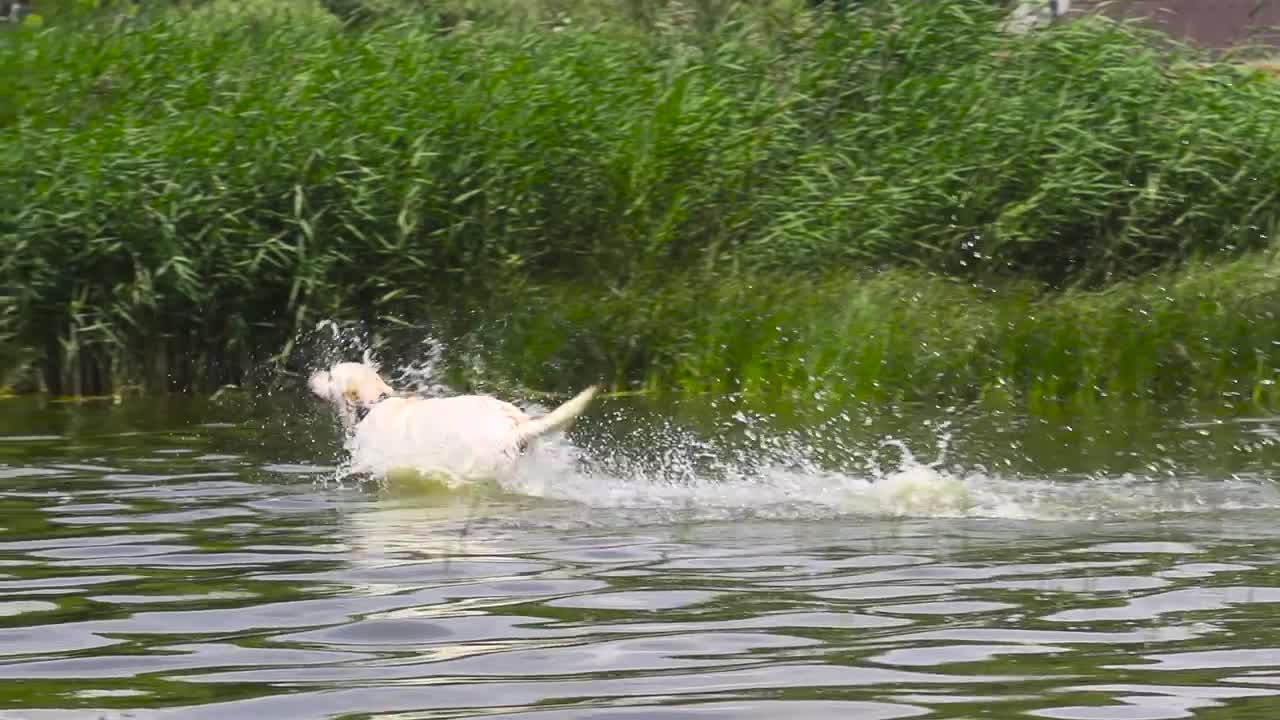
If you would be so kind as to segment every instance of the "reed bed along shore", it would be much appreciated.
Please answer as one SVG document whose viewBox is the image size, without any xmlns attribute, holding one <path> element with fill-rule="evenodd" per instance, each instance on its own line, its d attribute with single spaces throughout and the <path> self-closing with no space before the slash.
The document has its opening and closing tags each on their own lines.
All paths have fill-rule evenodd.
<svg viewBox="0 0 1280 720">
<path fill-rule="evenodd" d="M 488 318 L 455 335 L 454 347 L 466 358 L 457 377 L 469 385 L 483 383 L 486 377 L 509 378 L 527 386 L 571 390 L 574 378 L 599 377 L 652 392 L 737 393 L 756 398 L 838 405 L 843 398 L 880 402 L 986 403 L 998 408 L 1090 407 L 1112 403 L 1184 403 L 1197 406 L 1275 405 L 1280 357 L 1280 261 L 1258 255 L 1117 284 L 1105 289 L 1042 293 L 1030 287 L 985 288 L 904 271 L 884 271 L 863 277 L 767 277 L 705 285 L 695 278 L 612 294 L 559 286 L 546 286 L 503 313 L 477 313 Z"/>
<path fill-rule="evenodd" d="M 381 332 L 421 325 L 449 339 L 455 376 L 474 383 L 497 378 L 555 390 L 602 378 L 619 387 L 842 396 L 855 399 L 965 397 L 1033 404 L 1069 398 L 1221 396 L 1269 401 L 1276 368 L 1273 240 L 1280 217 L 1280 83 L 1263 72 L 1205 58 L 1129 27 L 1088 19 L 1017 36 L 1001 32 L 1002 11 L 983 1 L 863 2 L 841 13 L 783 1 L 550 4 L 452 3 L 430 13 L 363 4 L 360 12 L 221 5 L 50 24 L 0 34 L 0 85 L 0 284 L 0 363 L 10 384 L 58 393 L 99 393 L 134 384 L 148 390 L 207 390 L 299 364 L 301 335 L 321 319 L 357 322 Z"/>
</svg>

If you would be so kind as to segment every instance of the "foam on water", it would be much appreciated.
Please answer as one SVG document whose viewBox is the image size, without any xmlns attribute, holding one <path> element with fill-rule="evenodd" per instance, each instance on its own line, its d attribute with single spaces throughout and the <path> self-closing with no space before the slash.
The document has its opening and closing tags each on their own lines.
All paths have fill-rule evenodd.
<svg viewBox="0 0 1280 720">
<path fill-rule="evenodd" d="M 670 478 L 654 472 L 600 472 L 582 466 L 581 451 L 564 442 L 539 449 L 528 458 L 520 474 L 505 485 L 510 492 L 602 508 L 655 511 L 665 518 L 676 514 L 691 519 L 780 518 L 815 518 L 844 516 L 939 518 L 995 518 L 1015 520 L 1082 521 L 1151 517 L 1171 513 L 1199 513 L 1280 508 L 1280 493 L 1270 481 L 1259 478 L 1192 478 L 1181 480 L 1133 475 L 1039 478 L 960 470 L 919 462 L 907 452 L 894 469 L 882 473 L 797 467 L 779 462 L 744 471 Z"/>
</svg>

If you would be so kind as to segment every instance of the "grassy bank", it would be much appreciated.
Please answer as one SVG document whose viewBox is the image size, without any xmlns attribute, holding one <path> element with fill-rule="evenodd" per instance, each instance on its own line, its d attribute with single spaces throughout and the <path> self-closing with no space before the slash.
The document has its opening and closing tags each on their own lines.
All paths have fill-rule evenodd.
<svg viewBox="0 0 1280 720">
<path fill-rule="evenodd" d="M 814 14 L 787 3 L 657 5 L 662 12 L 543 17 L 527 13 L 432 16 L 346 28 L 324 13 L 200 12 L 8 34 L 0 44 L 2 66 L 25 68 L 0 78 L 0 131 L 0 243 L 6 366 L 30 363 L 53 392 L 94 392 L 134 381 L 152 389 L 204 388 L 242 380 L 319 319 L 428 322 L 473 346 L 483 337 L 491 369 L 542 386 L 568 387 L 592 376 L 689 390 L 745 385 L 775 393 L 820 389 L 863 397 L 1007 392 L 1026 399 L 1115 389 L 1140 393 L 1237 392 L 1270 379 L 1270 329 L 1262 304 L 1270 266 L 1265 253 L 1280 220 L 1280 84 L 1252 70 L 1194 63 L 1190 51 L 1152 49 L 1149 38 L 1110 24 L 1083 22 L 1015 38 L 996 31 L 1002 16 L 983 2 L 866 3 L 854 14 Z M 1151 271 L 1173 272 L 1180 288 L 1232 279 L 1206 306 L 1191 289 L 1163 305 Z M 1150 327 L 1132 307 L 1150 307 L 1163 321 Z"/>
<path fill-rule="evenodd" d="M 453 342 L 465 368 L 479 368 L 459 378 L 476 385 L 491 377 L 510 378 L 528 386 L 569 390 L 577 378 L 600 377 L 653 390 L 742 393 L 757 399 L 835 406 L 850 398 L 865 401 L 925 401 L 944 405 L 984 402 L 998 408 L 1024 407 L 1039 411 L 1135 403 L 1181 403 L 1191 406 L 1276 406 L 1280 398 L 1280 257 L 1269 254 L 1160 274 L 1097 291 L 1038 292 L 1031 288 L 982 289 L 950 280 L 894 270 L 857 278 L 844 274 L 796 282 L 794 275 L 706 285 L 684 277 L 616 294 L 550 286 L 488 313 Z"/>
</svg>

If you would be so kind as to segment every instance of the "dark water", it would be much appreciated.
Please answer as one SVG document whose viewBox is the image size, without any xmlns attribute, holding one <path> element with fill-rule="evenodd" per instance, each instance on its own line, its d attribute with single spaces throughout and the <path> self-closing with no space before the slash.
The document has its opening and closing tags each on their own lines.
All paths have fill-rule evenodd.
<svg viewBox="0 0 1280 720">
<path fill-rule="evenodd" d="M 721 718 L 1280 718 L 1280 494 L 1274 484 L 1276 422 L 1260 417 L 1197 424 L 1155 415 L 1102 420 L 843 418 L 784 434 L 720 408 L 721 421 L 638 420 L 636 411 L 605 407 L 574 432 L 574 444 L 547 448 L 505 492 L 421 498 L 335 476 L 337 440 L 327 417 L 178 399 L 78 406 L 8 400 L 0 418 L 0 718 Z"/>
</svg>

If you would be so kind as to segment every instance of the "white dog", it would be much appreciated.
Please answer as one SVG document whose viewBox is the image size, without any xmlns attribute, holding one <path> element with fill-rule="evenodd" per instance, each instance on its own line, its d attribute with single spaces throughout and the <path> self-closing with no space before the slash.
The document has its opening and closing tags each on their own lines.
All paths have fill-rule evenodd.
<svg viewBox="0 0 1280 720">
<path fill-rule="evenodd" d="M 529 443 L 539 437 L 568 427 L 587 407 L 598 389 L 592 386 L 547 414 L 533 419 L 514 405 L 489 396 L 470 395 L 445 398 L 400 397 L 370 365 L 346 362 L 312 375 L 308 383 L 313 392 L 336 406 L 347 435 L 353 471 L 385 475 L 402 470 L 442 478 L 450 487 L 470 482 L 499 479 L 509 473 Z"/>
</svg>

